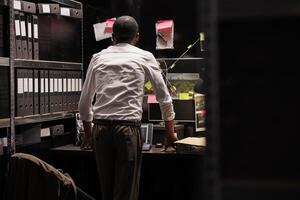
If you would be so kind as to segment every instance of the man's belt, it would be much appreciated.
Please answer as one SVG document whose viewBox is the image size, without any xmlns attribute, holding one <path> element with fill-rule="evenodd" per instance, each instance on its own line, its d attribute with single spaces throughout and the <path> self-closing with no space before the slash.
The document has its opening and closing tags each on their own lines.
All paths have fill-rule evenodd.
<svg viewBox="0 0 300 200">
<path fill-rule="evenodd" d="M 94 124 L 105 125 L 118 125 L 133 126 L 137 126 L 137 127 L 141 126 L 141 121 L 137 120 L 120 120 L 104 119 L 94 119 L 93 122 Z"/>
</svg>

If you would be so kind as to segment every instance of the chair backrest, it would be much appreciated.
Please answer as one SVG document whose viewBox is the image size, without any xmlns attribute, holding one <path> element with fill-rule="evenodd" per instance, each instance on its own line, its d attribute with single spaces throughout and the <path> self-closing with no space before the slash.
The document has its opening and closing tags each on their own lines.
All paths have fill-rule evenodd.
<svg viewBox="0 0 300 200">
<path fill-rule="evenodd" d="M 74 182 L 72 178 L 62 173 L 51 165 L 34 156 L 28 154 L 22 153 L 17 153 L 12 155 L 10 159 L 8 174 L 7 179 L 7 186 L 5 197 L 6 200 L 48 200 L 71 200 L 76 199 L 76 187 Z"/>
</svg>

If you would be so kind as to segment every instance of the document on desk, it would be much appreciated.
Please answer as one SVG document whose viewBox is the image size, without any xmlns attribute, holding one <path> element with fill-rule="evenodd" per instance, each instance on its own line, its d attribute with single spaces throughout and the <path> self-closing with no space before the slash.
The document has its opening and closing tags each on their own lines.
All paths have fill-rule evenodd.
<svg viewBox="0 0 300 200">
<path fill-rule="evenodd" d="M 186 138 L 185 138 L 181 140 L 176 141 L 175 143 L 178 144 L 184 144 L 198 146 L 206 146 L 206 138 L 204 137 L 188 137 Z"/>
</svg>

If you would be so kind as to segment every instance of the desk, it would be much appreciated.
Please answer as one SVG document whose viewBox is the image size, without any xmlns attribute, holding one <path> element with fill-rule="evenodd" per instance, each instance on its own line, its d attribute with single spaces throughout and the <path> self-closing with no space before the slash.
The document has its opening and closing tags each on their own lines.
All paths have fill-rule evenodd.
<svg viewBox="0 0 300 200">
<path fill-rule="evenodd" d="M 203 196 L 202 185 L 202 169 L 203 155 L 187 154 L 178 154 L 174 152 L 162 152 L 162 148 L 156 148 L 153 146 L 150 151 L 143 151 L 140 185 L 140 200 L 158 200 L 162 199 L 183 200 L 199 200 Z M 85 191 L 96 198 L 97 200 L 101 200 L 99 186 L 96 164 L 94 157 L 94 152 L 91 150 L 81 150 L 80 147 L 71 144 L 51 149 L 54 164 L 57 168 L 61 168 L 70 174 L 78 186 Z"/>
</svg>

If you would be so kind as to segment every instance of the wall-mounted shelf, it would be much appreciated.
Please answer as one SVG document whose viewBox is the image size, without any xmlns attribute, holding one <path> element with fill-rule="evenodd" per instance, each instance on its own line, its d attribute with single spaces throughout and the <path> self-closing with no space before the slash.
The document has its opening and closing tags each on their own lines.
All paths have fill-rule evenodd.
<svg viewBox="0 0 300 200">
<path fill-rule="evenodd" d="M 41 60 L 33 60 L 19 59 L 15 59 L 14 66 L 18 68 L 24 68 L 43 69 L 51 69 L 74 70 L 82 70 L 82 63 L 70 62 L 51 61 Z"/>
<path fill-rule="evenodd" d="M 204 60 L 204 58 L 202 57 L 184 57 L 182 58 L 156 58 L 156 60 L 161 61 L 169 61 L 184 60 Z"/>
<path fill-rule="evenodd" d="M 57 113 L 51 113 L 40 115 L 35 115 L 23 117 L 16 117 L 15 120 L 15 125 L 23 125 L 35 123 L 39 123 L 49 121 L 59 120 L 72 118 L 76 116 L 72 113 L 66 112 L 59 112 Z"/>
<path fill-rule="evenodd" d="M 50 1 L 59 3 L 60 4 L 64 4 L 64 5 L 79 9 L 83 8 L 82 7 L 82 4 L 79 2 L 78 2 L 71 0 L 58 0 L 60 1 L 56 0 L 50 0 Z"/>
</svg>

